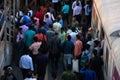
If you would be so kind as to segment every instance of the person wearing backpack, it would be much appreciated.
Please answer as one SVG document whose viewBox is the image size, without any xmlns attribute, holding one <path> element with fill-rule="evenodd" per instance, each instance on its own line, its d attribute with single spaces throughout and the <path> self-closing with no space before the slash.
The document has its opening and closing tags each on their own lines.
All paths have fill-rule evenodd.
<svg viewBox="0 0 120 80">
<path fill-rule="evenodd" d="M 89 44 L 86 44 L 86 45 L 85 49 L 86 47 L 85 51 L 83 51 L 80 62 L 80 66 L 83 67 L 84 67 L 87 62 L 88 64 L 89 59 L 90 51 L 89 52 L 90 46 Z"/>
<path fill-rule="evenodd" d="M 61 41 L 59 37 L 57 32 L 55 32 L 55 34 L 52 38 L 51 43 L 49 49 L 49 54 L 51 65 L 52 71 L 54 72 L 55 71 L 56 73 L 58 66 L 58 64 L 60 56 L 60 49 L 61 51 L 60 47 Z"/>
</svg>

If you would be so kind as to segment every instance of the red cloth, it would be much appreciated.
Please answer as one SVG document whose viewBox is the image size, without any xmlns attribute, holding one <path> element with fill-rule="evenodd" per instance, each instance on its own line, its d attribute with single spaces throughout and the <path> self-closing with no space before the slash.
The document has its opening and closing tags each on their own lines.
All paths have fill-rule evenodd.
<svg viewBox="0 0 120 80">
<path fill-rule="evenodd" d="M 41 34 L 43 33 L 39 33 L 35 35 L 38 39 L 38 41 L 47 41 L 46 35 Z"/>
<path fill-rule="evenodd" d="M 37 18 L 39 18 L 40 21 L 43 21 L 44 17 L 43 13 L 41 11 L 37 11 L 36 14 L 35 14 Z"/>
</svg>

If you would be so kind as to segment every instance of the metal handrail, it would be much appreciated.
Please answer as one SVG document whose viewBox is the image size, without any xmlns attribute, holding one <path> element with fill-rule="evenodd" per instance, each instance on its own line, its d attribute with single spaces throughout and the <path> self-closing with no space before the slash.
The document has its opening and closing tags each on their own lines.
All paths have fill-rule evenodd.
<svg viewBox="0 0 120 80">
<path fill-rule="evenodd" d="M 6 23 L 6 21 L 4 21 L 4 22 L 1 29 L 0 34 L 0 41 L 2 38 L 2 36 L 5 29 Z"/>
<path fill-rule="evenodd" d="M 4 10 L 0 18 L 0 23 L 2 20 L 2 19 L 4 16 L 5 11 Z"/>
</svg>

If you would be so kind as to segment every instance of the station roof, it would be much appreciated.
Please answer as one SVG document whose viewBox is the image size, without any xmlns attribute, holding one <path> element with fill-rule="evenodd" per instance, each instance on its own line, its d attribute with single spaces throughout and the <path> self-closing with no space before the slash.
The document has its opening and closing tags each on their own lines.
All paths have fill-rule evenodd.
<svg viewBox="0 0 120 80">
<path fill-rule="evenodd" d="M 94 0 L 95 3 L 100 15 L 103 25 L 103 27 L 105 31 L 108 36 L 120 36 L 120 0 Z"/>
</svg>

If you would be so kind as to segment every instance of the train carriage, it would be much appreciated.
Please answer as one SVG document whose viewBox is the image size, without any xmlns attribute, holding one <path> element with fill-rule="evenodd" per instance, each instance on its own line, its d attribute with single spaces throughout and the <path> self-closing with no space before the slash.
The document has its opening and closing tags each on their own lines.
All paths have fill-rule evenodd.
<svg viewBox="0 0 120 80">
<path fill-rule="evenodd" d="M 104 47 L 103 52 L 104 54 L 103 53 L 104 63 L 104 74 L 105 80 L 120 80 L 120 67 L 119 63 L 120 53 L 120 42 L 119 44 L 120 40 L 119 38 L 120 36 L 120 14 L 119 16 L 120 10 L 120 1 L 118 0 L 95 0 L 93 1 L 93 5 L 92 20 L 91 25 L 93 29 L 95 34 L 94 33 L 94 38 L 98 37 L 99 40 L 102 37 L 100 36 L 104 36 Z"/>
</svg>

